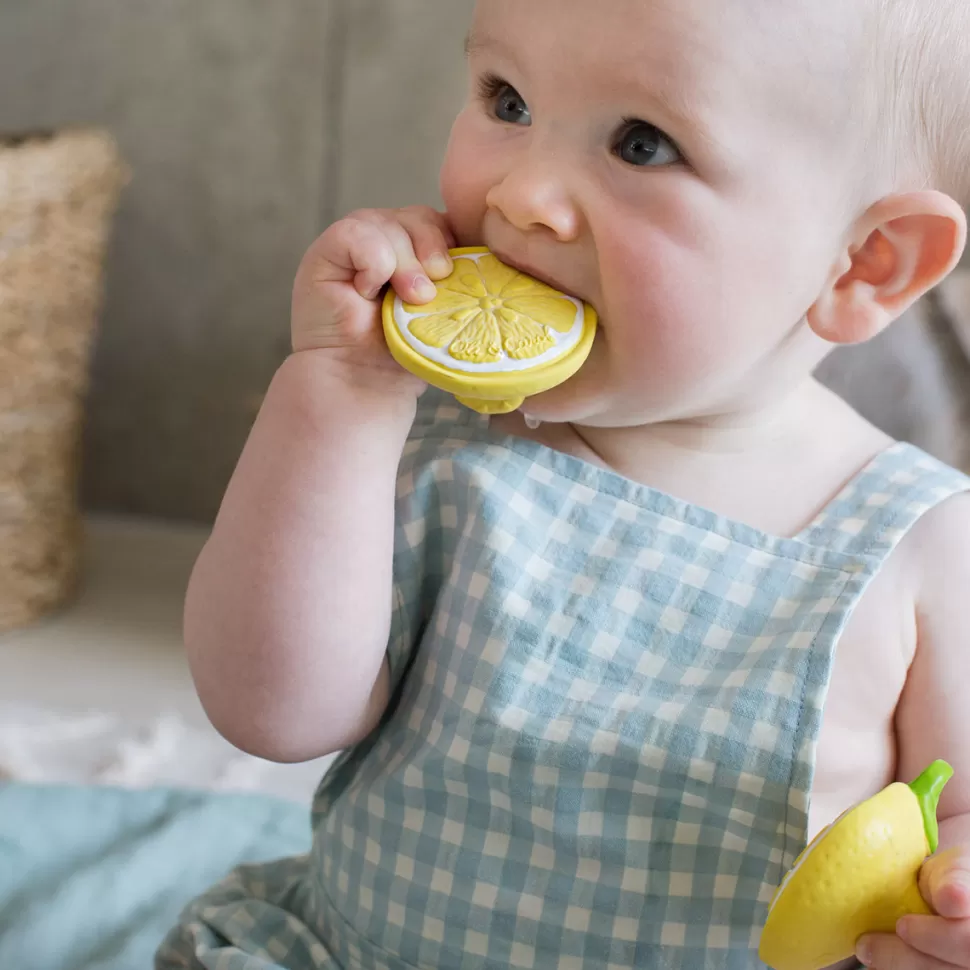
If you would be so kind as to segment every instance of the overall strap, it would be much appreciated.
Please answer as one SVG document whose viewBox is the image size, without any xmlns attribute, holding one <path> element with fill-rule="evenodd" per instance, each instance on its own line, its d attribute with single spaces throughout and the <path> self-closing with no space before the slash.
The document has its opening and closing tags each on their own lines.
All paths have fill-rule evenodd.
<svg viewBox="0 0 970 970">
<path fill-rule="evenodd" d="M 909 444 L 897 443 L 882 453 L 850 483 L 819 515 L 799 537 L 808 544 L 844 554 L 872 559 L 879 563 L 884 562 L 922 516 L 951 497 L 970 490 L 970 478 Z"/>
</svg>

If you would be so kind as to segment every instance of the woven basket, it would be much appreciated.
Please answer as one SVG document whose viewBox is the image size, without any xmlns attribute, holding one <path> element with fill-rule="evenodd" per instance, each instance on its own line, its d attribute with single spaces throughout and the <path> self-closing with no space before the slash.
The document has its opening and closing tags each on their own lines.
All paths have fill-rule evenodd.
<svg viewBox="0 0 970 970">
<path fill-rule="evenodd" d="M 0 139 L 0 632 L 32 621 L 69 601 L 78 581 L 80 553 L 80 522 L 77 488 L 83 401 L 87 387 L 89 354 L 100 306 L 104 256 L 112 218 L 128 173 L 111 138 L 98 131 L 77 130 Z"/>
</svg>

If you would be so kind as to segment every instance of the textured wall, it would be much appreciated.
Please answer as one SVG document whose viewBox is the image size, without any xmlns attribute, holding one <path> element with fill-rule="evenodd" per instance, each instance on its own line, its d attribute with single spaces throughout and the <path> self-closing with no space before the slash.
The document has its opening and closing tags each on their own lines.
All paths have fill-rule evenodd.
<svg viewBox="0 0 970 970">
<path fill-rule="evenodd" d="M 86 501 L 93 507 L 179 518 L 211 518 L 240 450 L 260 395 L 287 348 L 289 291 L 294 270 L 306 246 L 330 218 L 359 205 L 436 202 L 436 162 L 447 132 L 448 116 L 464 90 L 460 47 L 471 0 L 223 0 L 1 0 L 0 5 L 0 131 L 96 122 L 115 132 L 136 175 L 123 203 L 111 258 L 103 328 L 95 360 L 86 456 Z"/>
</svg>

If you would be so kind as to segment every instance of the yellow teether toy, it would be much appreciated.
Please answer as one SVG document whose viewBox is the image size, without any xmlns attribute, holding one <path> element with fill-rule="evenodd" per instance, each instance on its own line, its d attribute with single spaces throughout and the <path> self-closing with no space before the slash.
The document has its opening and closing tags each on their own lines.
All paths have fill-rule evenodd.
<svg viewBox="0 0 970 970">
<path fill-rule="evenodd" d="M 897 920 L 905 915 L 931 913 L 919 891 L 918 878 L 922 863 L 938 849 L 937 808 L 941 792 L 954 772 L 945 761 L 936 761 L 912 784 L 895 783 L 844 814 L 818 835 L 799 857 L 773 898 L 759 949 L 759 957 L 775 970 L 818 970 L 853 956 L 858 939 L 867 933 L 894 933 Z"/>
<path fill-rule="evenodd" d="M 517 410 L 525 398 L 553 388 L 574 375 L 585 362 L 591 350 L 598 320 L 594 308 L 504 264 L 486 248 L 452 249 L 454 264 L 452 275 L 436 283 L 437 297 L 426 305 L 406 304 L 390 289 L 383 303 L 383 326 L 388 347 L 398 363 L 428 383 L 454 394 L 462 403 L 482 413 L 497 414 Z"/>
</svg>

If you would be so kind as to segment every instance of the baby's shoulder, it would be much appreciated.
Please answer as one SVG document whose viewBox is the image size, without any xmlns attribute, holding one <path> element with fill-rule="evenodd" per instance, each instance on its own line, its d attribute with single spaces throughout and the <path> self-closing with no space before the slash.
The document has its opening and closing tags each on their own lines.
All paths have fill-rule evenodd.
<svg viewBox="0 0 970 970">
<path fill-rule="evenodd" d="M 946 592 L 951 596 L 956 589 L 970 590 L 970 482 L 967 490 L 957 494 L 927 511 L 915 525 L 900 550 L 906 558 L 916 580 L 921 599 L 934 598 Z"/>
<path fill-rule="evenodd" d="M 967 621 L 966 591 L 970 588 L 970 491 L 958 493 L 928 509 L 913 525 L 894 551 L 876 585 L 884 589 L 894 589 L 893 600 L 901 597 L 913 610 L 914 647 L 925 650 L 932 641 L 934 653 L 941 649 L 964 651 L 970 643 L 970 625 Z"/>
</svg>

